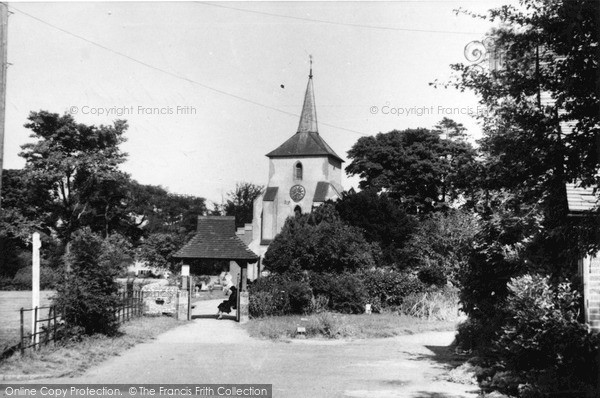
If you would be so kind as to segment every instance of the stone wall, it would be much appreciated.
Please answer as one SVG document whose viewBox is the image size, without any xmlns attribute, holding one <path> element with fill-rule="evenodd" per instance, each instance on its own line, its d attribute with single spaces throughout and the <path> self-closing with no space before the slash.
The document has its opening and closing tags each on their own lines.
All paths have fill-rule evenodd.
<svg viewBox="0 0 600 398">
<path fill-rule="evenodd" d="M 178 312 L 178 292 L 179 290 L 177 286 L 166 286 L 162 284 L 151 284 L 145 286 L 142 288 L 144 304 L 144 315 L 159 315 L 166 314 L 175 316 Z"/>
</svg>

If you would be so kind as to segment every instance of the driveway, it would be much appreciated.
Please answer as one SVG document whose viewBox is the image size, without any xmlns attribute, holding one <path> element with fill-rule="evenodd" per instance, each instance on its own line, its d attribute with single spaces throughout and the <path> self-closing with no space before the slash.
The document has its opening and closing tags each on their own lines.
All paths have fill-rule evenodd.
<svg viewBox="0 0 600 398">
<path fill-rule="evenodd" d="M 353 397 L 378 398 L 399 397 L 422 398 L 476 398 L 478 390 L 477 386 L 451 383 L 437 379 L 447 371 L 440 355 L 453 340 L 454 332 L 433 332 L 382 339 L 358 340 L 294 340 L 290 342 L 276 342 L 253 339 L 234 321 L 203 318 L 194 320 L 187 324 L 167 332 L 150 342 L 141 344 L 99 365 L 80 377 L 67 379 L 35 380 L 34 383 L 153 383 L 231 384 L 254 383 L 273 384 L 273 396 L 289 398 L 322 397 Z M 216 303 L 206 302 L 202 306 L 214 308 Z"/>
</svg>

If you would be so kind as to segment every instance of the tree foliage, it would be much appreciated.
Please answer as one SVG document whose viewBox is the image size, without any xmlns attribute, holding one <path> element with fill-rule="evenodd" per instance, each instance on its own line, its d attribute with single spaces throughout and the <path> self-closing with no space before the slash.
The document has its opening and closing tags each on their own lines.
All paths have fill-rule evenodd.
<svg viewBox="0 0 600 398">
<path fill-rule="evenodd" d="M 129 184 L 127 191 L 128 197 L 128 211 L 136 216 L 135 227 L 143 229 L 147 233 L 174 233 L 183 234 L 196 230 L 198 216 L 206 214 L 205 198 L 188 195 L 182 195 L 171 193 L 161 186 L 143 185 L 132 179 Z"/>
<path fill-rule="evenodd" d="M 235 221 L 236 227 L 242 227 L 247 223 L 251 223 L 253 218 L 253 201 L 262 194 L 264 190 L 264 186 L 255 185 L 255 184 L 247 182 L 237 182 L 234 190 L 227 193 L 228 199 L 221 209 L 217 206 L 215 207 L 227 216 L 235 216 Z"/>
<path fill-rule="evenodd" d="M 265 268 L 273 272 L 280 273 L 304 271 L 329 272 L 353 271 L 364 268 L 369 268 L 375 266 L 378 253 L 377 245 L 369 244 L 359 230 L 342 222 L 332 206 L 325 204 L 312 213 L 288 218 L 281 231 L 274 239 L 265 255 L 264 262 Z"/>
<path fill-rule="evenodd" d="M 342 196 L 334 205 L 342 220 L 352 226 L 362 229 L 366 240 L 371 243 L 377 243 L 382 251 L 381 261 L 386 265 L 399 267 L 402 262 L 403 255 L 402 250 L 409 239 L 417 223 L 416 219 L 412 216 L 407 214 L 399 203 L 393 200 L 385 193 L 378 193 L 373 190 L 367 190 L 356 193 L 345 192 Z"/>
<path fill-rule="evenodd" d="M 487 336 L 483 344 L 488 344 L 495 334 L 511 320 L 505 311 L 510 279 L 534 273 L 550 274 L 552 284 L 565 278 L 576 278 L 578 257 L 599 249 L 597 214 L 577 221 L 569 217 L 565 184 L 576 181 L 584 186 L 598 185 L 600 164 L 600 69 L 600 2 L 584 0 L 564 1 L 522 0 L 518 6 L 507 5 L 491 10 L 485 18 L 499 22 L 499 27 L 491 32 L 489 42 L 500 67 L 488 69 L 460 64 L 452 66 L 458 73 L 453 85 L 461 90 L 473 90 L 486 110 L 479 115 L 484 129 L 480 145 L 482 155 L 481 172 L 476 176 L 480 189 L 482 228 L 476 239 L 472 255 L 461 276 L 462 285 L 461 300 L 466 312 L 479 329 L 477 333 Z"/>
<path fill-rule="evenodd" d="M 471 185 L 470 177 L 475 167 L 475 151 L 471 145 L 463 141 L 440 138 L 440 132 L 421 128 L 400 131 L 395 130 L 385 134 L 380 133 L 375 136 L 361 137 L 347 154 L 353 161 L 345 168 L 348 175 L 358 175 L 361 179 L 359 185 L 362 190 L 371 189 L 377 192 L 386 191 L 392 198 L 400 200 L 411 213 L 431 211 L 449 201 L 457 199 L 461 195 L 469 192 Z"/>
<path fill-rule="evenodd" d="M 72 234 L 81 227 L 87 226 L 105 235 L 117 229 L 121 222 L 125 221 L 127 216 L 123 211 L 122 200 L 124 196 L 124 185 L 128 177 L 118 170 L 118 166 L 125 161 L 126 155 L 119 149 L 119 145 L 125 141 L 123 135 L 127 128 L 126 121 L 115 121 L 113 126 L 89 126 L 75 122 L 72 116 L 67 114 L 62 116 L 44 111 L 30 113 L 26 127 L 32 131 L 31 137 L 37 141 L 22 146 L 23 151 L 19 154 L 26 160 L 25 173 L 29 185 L 36 187 L 38 201 L 44 201 L 40 206 L 47 211 L 47 216 L 43 218 L 44 225 L 58 236 L 64 244 L 68 243 Z"/>
<path fill-rule="evenodd" d="M 453 209 L 446 212 L 439 212 L 433 213 L 422 219 L 415 231 L 410 237 L 403 252 L 403 259 L 406 268 L 420 271 L 421 278 L 431 282 L 436 278 L 438 286 L 449 281 L 456 286 L 460 284 L 459 280 L 461 271 L 465 269 L 469 259 L 475 238 L 479 231 L 479 218 L 473 213 L 466 210 Z"/>
<path fill-rule="evenodd" d="M 563 282 L 556 285 L 547 278 L 534 274 L 511 279 L 508 285 L 509 294 L 506 301 L 507 322 L 494 344 L 503 372 L 509 372 L 513 381 L 502 385 L 505 391 L 525 397 L 535 397 L 558 391 L 579 391 L 581 396 L 597 391 L 596 381 L 598 374 L 597 352 L 600 347 L 600 338 L 589 333 L 586 326 L 578 320 L 580 296 L 568 283 Z"/>
<path fill-rule="evenodd" d="M 113 335 L 119 330 L 115 312 L 120 302 L 118 285 L 115 279 L 122 270 L 129 254 L 128 246 L 123 238 L 113 236 L 103 240 L 100 236 L 95 234 L 88 228 L 84 228 L 73 233 L 71 248 L 65 259 L 68 269 L 58 287 L 55 302 L 59 309 L 64 310 L 64 318 L 68 326 L 81 328 L 86 334 L 100 333 L 109 335 Z"/>
<path fill-rule="evenodd" d="M 178 261 L 173 257 L 173 254 L 182 247 L 187 240 L 186 235 L 170 233 L 153 233 L 148 236 L 141 244 L 138 249 L 138 253 L 137 258 L 142 261 L 146 262 L 150 266 L 174 271 Z"/>
</svg>

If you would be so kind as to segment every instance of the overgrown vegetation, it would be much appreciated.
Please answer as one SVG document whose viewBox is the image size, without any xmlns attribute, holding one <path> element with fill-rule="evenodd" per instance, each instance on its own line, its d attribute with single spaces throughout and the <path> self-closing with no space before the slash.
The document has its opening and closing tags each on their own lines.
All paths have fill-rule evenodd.
<svg viewBox="0 0 600 398">
<path fill-rule="evenodd" d="M 309 338 L 356 338 L 360 339 L 375 338 L 384 338 L 430 331 L 452 331 L 456 326 L 456 320 L 430 321 L 404 315 L 390 313 L 366 315 L 353 315 L 325 312 L 306 316 L 292 315 L 256 318 L 247 323 L 244 327 L 252 337 L 275 340 L 296 338 L 298 325 L 306 328 L 305 336 Z"/>
<path fill-rule="evenodd" d="M 597 359 L 598 341 L 583 324 L 577 267 L 578 258 L 599 251 L 599 212 L 590 212 L 577 219 L 569 217 L 565 185 L 570 182 L 585 187 L 597 187 L 599 183 L 600 155 L 598 143 L 600 121 L 599 72 L 598 53 L 599 43 L 600 2 L 588 0 L 561 1 L 521 0 L 519 5 L 506 5 L 489 11 L 487 15 L 466 14 L 499 22 L 500 27 L 492 31 L 486 42 L 490 57 L 490 69 L 460 64 L 451 66 L 457 73 L 456 80 L 449 84 L 462 91 L 471 90 L 479 96 L 481 105 L 486 111 L 479 115 L 483 126 L 483 137 L 480 141 L 480 172 L 471 175 L 480 193 L 473 195 L 475 207 L 481 218 L 473 249 L 464 267 L 460 268 L 461 301 L 469 320 L 459 327 L 459 340 L 463 348 L 472 350 L 483 359 L 479 380 L 484 386 L 525 397 L 560 396 L 585 396 L 598 387 Z"/>
</svg>

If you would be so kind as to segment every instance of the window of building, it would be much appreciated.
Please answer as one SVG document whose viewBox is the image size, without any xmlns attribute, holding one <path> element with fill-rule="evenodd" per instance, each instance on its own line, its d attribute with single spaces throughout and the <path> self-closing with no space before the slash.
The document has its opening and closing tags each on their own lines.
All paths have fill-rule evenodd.
<svg viewBox="0 0 600 398">
<path fill-rule="evenodd" d="M 294 167 L 294 179 L 297 180 L 302 180 L 303 178 L 303 167 L 301 162 L 297 162 Z"/>
<path fill-rule="evenodd" d="M 301 207 L 298 204 L 294 209 L 295 216 L 297 217 L 301 215 L 302 213 Z"/>
</svg>

